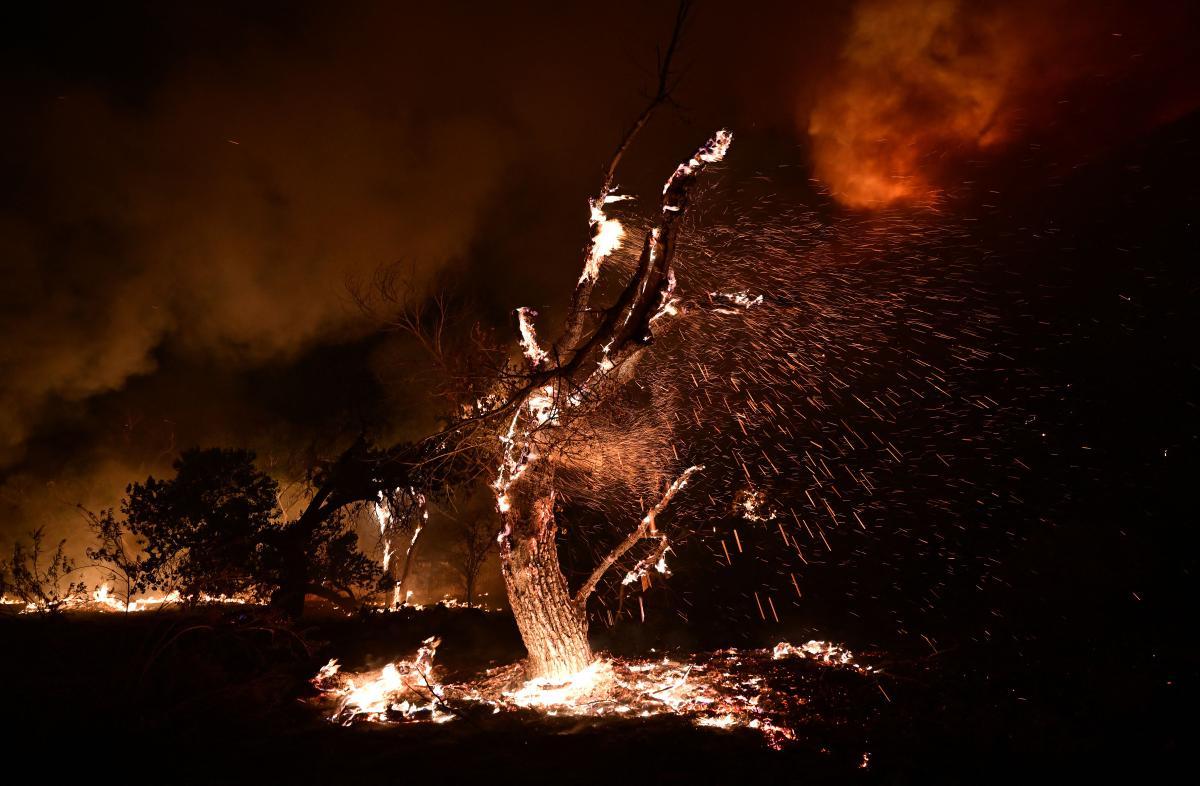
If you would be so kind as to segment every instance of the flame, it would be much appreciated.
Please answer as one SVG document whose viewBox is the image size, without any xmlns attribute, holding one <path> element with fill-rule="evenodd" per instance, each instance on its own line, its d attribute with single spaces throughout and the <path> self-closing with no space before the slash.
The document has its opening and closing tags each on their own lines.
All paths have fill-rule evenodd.
<svg viewBox="0 0 1200 786">
<path fill-rule="evenodd" d="M 88 612 L 140 612 L 158 609 L 181 603 L 185 600 L 177 590 L 165 594 L 145 595 L 126 602 L 113 594 L 112 587 L 107 583 L 102 583 L 90 594 L 83 594 L 69 598 L 58 607 L 63 611 Z M 201 594 L 197 602 L 201 604 L 252 605 L 257 602 L 249 596 L 234 596 Z M 45 606 L 6 597 L 0 597 L 0 605 L 19 605 L 24 607 L 19 612 L 23 614 L 45 611 Z"/>
<path fill-rule="evenodd" d="M 541 364 L 547 357 L 548 353 L 540 347 L 532 320 L 537 315 L 536 311 L 526 307 L 521 307 L 516 310 L 518 318 L 520 337 L 519 342 L 531 366 L 535 368 Z"/>
<path fill-rule="evenodd" d="M 628 199 L 628 196 L 604 193 L 597 199 L 589 199 L 591 240 L 584 267 L 578 283 L 582 284 L 588 280 L 595 281 L 598 277 L 603 260 L 609 256 L 619 248 L 625 235 L 624 228 L 618 220 L 608 218 L 603 209 L 604 205 Z"/>
<path fill-rule="evenodd" d="M 408 718 L 424 716 L 435 722 L 450 720 L 453 716 L 442 711 L 433 669 L 433 658 L 440 641 L 436 636 L 426 639 L 413 660 L 389 663 L 378 671 L 356 676 L 343 675 L 335 658 L 329 661 L 312 680 L 312 684 L 324 693 L 338 697 L 339 703 L 331 719 L 349 726 L 357 718 L 381 721 L 396 718 Z"/>
<path fill-rule="evenodd" d="M 438 607 L 448 609 L 469 609 L 487 612 L 501 612 L 501 608 L 492 608 L 481 602 L 465 602 L 449 595 L 445 595 L 435 603 L 415 603 L 411 601 L 415 592 L 409 589 L 401 599 L 399 588 L 394 590 L 392 603 L 387 605 L 368 602 L 365 607 L 369 612 L 377 614 L 386 614 L 410 611 L 421 611 L 425 609 Z M 488 593 L 480 593 L 480 597 L 486 597 Z"/>
<path fill-rule="evenodd" d="M 748 521 L 763 522 L 775 519 L 778 514 L 763 491 L 750 487 L 741 489 L 735 496 L 734 505 L 734 511 L 739 514 Z"/>
<path fill-rule="evenodd" d="M 724 159 L 733 141 L 732 133 L 727 129 L 721 129 L 687 161 L 680 164 L 672 175 L 666 182 L 662 190 L 665 195 L 678 179 L 692 174 L 703 164 L 720 162 Z M 663 207 L 665 211 L 674 211 L 680 208 L 668 205 Z"/>
<path fill-rule="evenodd" d="M 383 545 L 382 567 L 385 574 L 389 568 L 392 556 L 392 548 L 390 539 L 387 535 L 388 526 L 391 519 L 391 513 L 387 506 L 383 504 L 385 498 L 383 492 L 378 492 L 379 501 L 374 504 L 374 512 L 379 525 L 379 530 Z"/>
<path fill-rule="evenodd" d="M 771 663 L 795 657 L 830 667 L 846 668 L 868 675 L 876 673 L 873 667 L 857 664 L 848 649 L 815 639 L 797 647 L 782 641 L 771 650 L 722 650 L 683 661 L 665 657 L 642 659 L 599 657 L 585 669 L 563 677 L 522 680 L 523 663 L 493 669 L 471 682 L 442 684 L 435 680 L 432 662 L 438 639 L 428 639 L 413 661 L 402 660 L 365 674 L 345 675 L 335 659 L 324 665 L 312 681 L 322 693 L 322 702 L 334 702 L 330 720 L 347 725 L 359 720 L 378 722 L 448 721 L 456 717 L 455 707 L 483 706 L 496 713 L 530 709 L 551 716 L 602 717 L 647 717 L 671 713 L 690 719 L 695 725 L 718 728 L 750 728 L 761 732 L 773 748 L 797 737 L 789 722 L 804 700 L 790 691 L 772 688 L 766 676 L 773 670 Z"/>
<path fill-rule="evenodd" d="M 971 2 L 967 0 L 858 0 L 838 64 L 812 107 L 797 118 L 811 136 L 816 175 L 840 202 L 853 207 L 878 207 L 894 204 L 933 205 L 962 162 L 1036 135 L 1036 150 L 1055 149 L 1054 159 L 1064 166 L 1086 159 L 1093 152 L 1193 112 L 1200 101 L 1196 86 L 1194 22 L 1189 3 L 1142 4 L 1088 2 L 1084 0 L 1007 0 L 1003 2 Z"/>
<path fill-rule="evenodd" d="M 772 650 L 772 658 L 778 660 L 790 657 L 811 658 L 827 664 L 844 665 L 853 666 L 853 654 L 841 646 L 817 640 L 811 640 L 806 643 L 797 647 L 785 642 L 778 643 Z M 867 671 L 871 671 L 870 667 L 860 667 Z"/>
<path fill-rule="evenodd" d="M 1027 59 L 1026 40 L 1007 17 L 968 9 L 958 0 L 872 0 L 858 5 L 838 72 L 807 118 L 813 145 L 816 176 L 829 186 L 837 200 L 852 207 L 876 207 L 898 202 L 922 203 L 932 200 L 941 160 L 949 153 L 986 149 L 1007 138 L 1006 100 Z"/>
<path fill-rule="evenodd" d="M 746 289 L 732 292 L 709 292 L 710 301 L 714 306 L 713 310 L 717 313 L 729 315 L 737 313 L 731 307 L 735 307 L 747 310 L 764 302 L 764 295 L 752 296 Z"/>
<path fill-rule="evenodd" d="M 383 490 L 377 492 L 378 499 L 374 504 L 374 513 L 379 525 L 379 530 L 383 548 L 382 561 L 382 570 L 387 574 L 395 553 L 392 537 L 392 524 L 396 517 L 395 512 L 398 499 L 405 499 L 406 503 L 402 510 L 406 520 L 411 519 L 413 510 L 419 510 L 421 515 L 415 524 L 412 535 L 405 552 L 405 558 L 407 562 L 429 516 L 426 496 L 411 486 L 406 491 L 401 487 L 397 487 L 389 494 L 385 494 Z M 393 605 L 400 604 L 401 581 L 397 578 L 393 583 Z"/>
</svg>

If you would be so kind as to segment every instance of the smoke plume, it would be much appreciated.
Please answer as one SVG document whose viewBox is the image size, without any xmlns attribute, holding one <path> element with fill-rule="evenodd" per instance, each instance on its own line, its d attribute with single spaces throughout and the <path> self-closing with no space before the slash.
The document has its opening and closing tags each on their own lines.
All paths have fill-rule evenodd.
<svg viewBox="0 0 1200 786">
<path fill-rule="evenodd" d="M 854 207 L 879 207 L 895 203 L 928 204 L 954 185 L 964 162 L 1031 140 L 1053 144 L 1077 162 L 1079 155 L 1122 133 L 1167 121 L 1196 106 L 1197 91 L 1186 84 L 1189 44 L 1179 31 L 1195 28 L 1185 22 L 1195 12 L 1168 2 L 1154 16 L 1135 4 L 1071 2 L 964 2 L 960 0 L 865 0 L 856 6 L 840 59 L 811 110 L 800 116 L 812 139 L 816 175 L 842 204 Z"/>
</svg>

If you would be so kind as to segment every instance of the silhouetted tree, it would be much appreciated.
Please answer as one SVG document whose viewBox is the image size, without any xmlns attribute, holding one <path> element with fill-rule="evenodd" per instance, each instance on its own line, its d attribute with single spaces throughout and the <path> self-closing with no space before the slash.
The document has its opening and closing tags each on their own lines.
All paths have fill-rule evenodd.
<svg viewBox="0 0 1200 786">
<path fill-rule="evenodd" d="M 497 544 L 496 532 L 498 528 L 492 517 L 478 516 L 471 516 L 456 524 L 452 549 L 455 571 L 463 578 L 465 593 L 465 601 L 469 604 L 474 602 L 475 588 L 479 573 Z"/>
<path fill-rule="evenodd" d="M 264 598 L 279 586 L 294 539 L 306 564 L 304 591 L 322 596 L 342 607 L 357 606 L 353 588 L 373 584 L 379 569 L 358 550 L 357 537 L 344 510 L 323 519 L 318 526 L 306 529 L 302 540 L 284 523 L 277 499 L 278 483 L 255 466 L 255 453 L 240 449 L 189 449 L 174 462 L 176 477 L 131 484 L 121 507 L 125 520 L 117 520 L 110 511 L 90 515 L 101 538 L 101 546 L 93 553 L 116 571 L 132 570 L 135 577 L 130 586 L 142 591 L 147 589 L 176 590 L 191 602 L 206 596 L 249 594 Z M 145 551 L 144 558 L 127 550 L 130 539 Z"/>
<path fill-rule="evenodd" d="M 317 596 L 345 610 L 355 610 L 361 605 L 356 591 L 363 590 L 369 592 L 375 588 L 381 575 L 378 563 L 361 552 L 358 547 L 358 536 L 351 524 L 351 517 L 346 510 L 341 510 L 308 532 L 306 545 L 308 583 L 304 587 L 305 593 Z M 263 576 L 272 591 L 279 587 L 283 579 L 285 547 L 291 526 L 272 532 L 262 552 Z"/>
<path fill-rule="evenodd" d="M 57 613 L 69 601 L 86 593 L 87 589 L 85 583 L 68 580 L 76 570 L 75 562 L 64 554 L 65 539 L 60 541 L 54 551 L 48 553 L 43 545 L 44 531 L 41 527 L 29 533 L 29 545 L 20 540 L 14 543 L 11 561 L 6 563 L 0 562 L 0 575 L 6 576 L 6 591 L 10 591 L 18 599 L 36 610 L 46 613 Z"/>
<path fill-rule="evenodd" d="M 237 449 L 189 449 L 174 462 L 175 478 L 166 481 L 149 477 L 145 483 L 132 483 L 122 504 L 128 531 L 145 543 L 148 583 L 156 589 L 177 589 L 184 597 L 194 600 L 204 595 L 232 595 L 256 591 L 262 576 L 261 551 L 280 522 L 275 481 L 254 467 L 254 452 Z"/>
<path fill-rule="evenodd" d="M 309 544 L 333 521 L 339 520 L 346 510 L 366 504 L 383 504 L 394 518 L 396 532 L 412 532 L 417 524 L 411 520 L 413 514 L 423 517 L 424 505 L 408 505 L 416 489 L 426 500 L 443 498 L 449 490 L 471 476 L 474 465 L 472 457 L 466 453 L 447 456 L 443 447 L 428 441 L 398 444 L 386 449 L 375 448 L 362 435 L 335 460 L 321 463 L 312 475 L 313 494 L 302 514 L 282 530 L 277 542 L 279 566 L 271 605 L 285 614 L 296 617 L 303 613 L 306 594 L 310 593 L 316 577 Z"/>
<path fill-rule="evenodd" d="M 127 612 L 133 595 L 145 591 L 149 588 L 152 576 L 146 563 L 147 559 L 144 549 L 145 541 L 132 533 L 126 520 L 117 518 L 111 508 L 96 514 L 80 505 L 79 509 L 98 542 L 98 546 L 90 547 L 86 551 L 87 557 L 97 563 L 96 567 L 106 572 L 119 589 L 114 593 L 124 602 Z"/>
</svg>

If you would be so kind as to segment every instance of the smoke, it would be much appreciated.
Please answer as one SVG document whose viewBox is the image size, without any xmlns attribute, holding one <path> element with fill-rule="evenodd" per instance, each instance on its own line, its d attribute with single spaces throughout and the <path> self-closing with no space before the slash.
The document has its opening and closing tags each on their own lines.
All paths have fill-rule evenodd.
<svg viewBox="0 0 1200 786">
<path fill-rule="evenodd" d="M 815 174 L 841 203 L 853 207 L 879 207 L 895 203 L 929 204 L 954 185 L 964 163 L 1031 140 L 1052 145 L 1073 160 L 1124 133 L 1167 121 L 1196 106 L 1197 94 L 1184 75 L 1195 70 L 1186 36 L 1194 12 L 1179 4 L 1163 3 L 1152 14 L 1139 4 L 1073 2 L 964 2 L 960 0 L 864 0 L 856 6 L 841 57 L 811 109 L 801 110 L 801 121 L 812 139 Z"/>
<path fill-rule="evenodd" d="M 75 502 L 94 508 L 116 504 L 127 482 L 166 472 L 179 449 L 197 444 L 250 446 L 282 481 L 307 463 L 321 438 L 327 455 L 369 421 L 415 422 L 422 394 L 408 364 L 393 374 L 394 360 L 415 354 L 397 338 L 381 338 L 348 297 L 347 283 L 398 261 L 412 271 L 418 290 L 451 269 L 476 296 L 480 318 L 501 321 L 515 305 L 543 306 L 569 295 L 586 231 L 587 201 L 605 155 L 642 102 L 643 69 L 671 21 L 670 8 L 631 3 L 573 10 L 431 7 L 418 13 L 389 4 L 334 8 L 317 2 L 244 7 L 215 2 L 201 7 L 129 6 L 62 15 L 34 7 L 0 34 L 0 80 L 13 121 L 0 126 L 0 278 L 0 542 L 41 524 L 82 550 Z M 721 79 L 767 84 L 761 77 L 712 67 L 722 56 L 703 27 L 686 55 L 704 55 L 691 104 L 708 110 L 717 94 L 752 102 L 752 91 L 723 88 Z M 654 135 L 680 121 L 665 114 L 637 152 L 665 167 L 694 136 Z M 707 133 L 717 120 L 690 116 Z M 665 174 L 649 167 L 652 185 Z M 730 114 L 728 102 L 711 113 Z"/>
<path fill-rule="evenodd" d="M 45 155 L 28 164 L 54 185 L 9 220 L 4 234 L 7 284 L 0 331 L 23 340 L 4 342 L 0 363 L 0 461 L 11 462 L 46 406 L 54 401 L 74 402 L 121 387 L 132 377 L 155 371 L 163 345 L 237 366 L 287 361 L 319 339 L 336 340 L 361 329 L 361 317 L 343 298 L 345 277 L 364 274 L 401 256 L 415 261 L 418 279 L 463 252 L 479 204 L 497 180 L 503 161 L 499 143 L 465 133 L 466 119 L 445 119 L 403 136 L 393 124 L 360 112 L 349 95 L 325 100 L 327 114 L 306 116 L 307 86 L 279 84 L 252 88 L 209 84 L 175 92 L 149 116 L 131 118 L 93 96 L 70 96 L 48 107 L 38 129 Z"/>
<path fill-rule="evenodd" d="M 418 286 L 454 269 L 481 316 L 503 326 L 513 306 L 534 306 L 549 331 L 579 274 L 589 195 L 612 145 L 641 106 L 655 48 L 671 23 L 669 5 L 620 1 L 599 6 L 490 7 L 296 4 L 134 4 L 63 13 L 31 6 L 0 33 L 0 79 L 11 121 L 0 126 L 0 541 L 45 522 L 54 536 L 79 532 L 72 505 L 111 506 L 129 481 L 167 471 L 178 449 L 198 444 L 251 447 L 282 481 L 309 461 L 317 439 L 348 438 L 374 416 L 419 420 L 413 347 L 377 335 L 347 298 L 346 280 L 398 261 L 412 267 Z M 848 204 L 867 204 L 880 183 L 913 200 L 952 184 L 964 158 L 1011 150 L 1034 134 L 1053 134 L 1063 148 L 1081 149 L 1119 128 L 1163 122 L 1194 105 L 1194 69 L 1179 68 L 1192 23 L 1141 14 L 1133 3 L 987 4 L 905 0 L 805 4 L 781 2 L 699 8 L 679 61 L 686 69 L 676 107 L 656 117 L 622 166 L 622 192 L 653 196 L 681 152 L 725 124 L 738 132 L 737 178 L 810 163 L 795 131 L 812 143 L 817 176 Z"/>
<path fill-rule="evenodd" d="M 577 250 L 586 230 L 586 201 L 602 159 L 641 102 L 642 68 L 670 23 L 669 9 L 629 5 L 609 10 L 515 16 L 506 10 L 425 9 L 418 17 L 387 4 L 336 9 L 312 2 L 248 10 L 216 3 L 199 8 L 128 8 L 62 19 L 34 8 L 3 43 L 3 85 L 16 121 L 0 127 L 0 167 L 7 185 L 0 202 L 0 473 L 23 462 L 42 434 L 83 417 L 97 398 L 126 392 L 137 380 L 179 376 L 177 368 L 286 369 L 315 348 L 352 341 L 372 328 L 348 301 L 346 282 L 398 261 L 411 267 L 417 288 L 448 267 L 472 265 L 472 281 L 502 314 L 517 304 L 514 288 L 533 305 L 571 290 L 561 281 L 578 275 Z M 672 160 L 679 142 L 650 138 L 654 160 Z M 221 395 L 197 372 L 188 397 Z M 701 77 L 702 107 L 711 93 L 737 95 Z M 638 56 L 612 51 L 619 40 Z"/>
</svg>

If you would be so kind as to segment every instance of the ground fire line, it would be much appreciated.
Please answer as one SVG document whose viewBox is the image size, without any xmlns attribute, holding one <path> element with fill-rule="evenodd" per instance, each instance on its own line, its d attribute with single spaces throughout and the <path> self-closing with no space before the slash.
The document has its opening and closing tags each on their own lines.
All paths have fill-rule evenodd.
<svg viewBox="0 0 1200 786">
<path fill-rule="evenodd" d="M 724 649 L 688 657 L 625 658 L 600 655 L 581 671 L 561 678 L 539 677 L 527 679 L 522 663 L 490 669 L 478 678 L 463 682 L 440 682 L 433 659 L 441 639 L 429 637 L 411 660 L 394 661 L 379 669 L 356 673 L 343 672 L 337 660 L 332 658 L 311 680 L 319 695 L 313 701 L 333 722 L 348 726 L 358 723 L 443 723 L 478 714 L 533 712 L 545 716 L 637 719 L 669 714 L 684 718 L 698 726 L 726 729 L 747 728 L 761 733 L 769 746 L 777 748 L 797 739 L 796 725 L 803 722 L 804 695 L 772 685 L 772 672 L 794 670 L 797 660 L 848 671 L 868 677 L 880 674 L 875 667 L 859 663 L 849 650 L 828 642 L 812 640 L 798 647 L 782 641 L 772 649 Z"/>
</svg>

